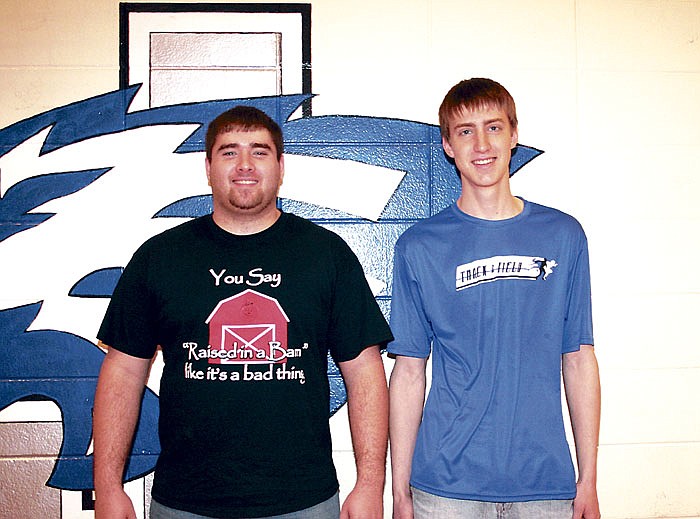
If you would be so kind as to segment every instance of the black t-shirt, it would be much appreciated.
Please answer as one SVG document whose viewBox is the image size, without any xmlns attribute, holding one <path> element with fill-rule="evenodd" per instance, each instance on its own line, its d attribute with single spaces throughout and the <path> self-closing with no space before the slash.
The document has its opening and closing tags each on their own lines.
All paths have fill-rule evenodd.
<svg viewBox="0 0 700 519">
<path fill-rule="evenodd" d="M 255 235 L 237 236 L 220 229 L 209 216 L 198 218 L 155 236 L 139 248 L 123 272 L 97 337 L 106 344 L 132 356 L 151 358 L 159 345 L 162 349 L 165 365 L 161 381 L 159 429 L 161 448 L 151 495 L 166 506 L 214 517 L 240 517 L 282 514 L 310 507 L 332 496 L 339 487 L 332 461 L 329 423 L 328 351 L 336 362 L 351 360 L 368 346 L 391 340 L 390 331 L 372 295 L 356 256 L 339 236 L 295 215 L 283 213 L 273 227 Z"/>
</svg>

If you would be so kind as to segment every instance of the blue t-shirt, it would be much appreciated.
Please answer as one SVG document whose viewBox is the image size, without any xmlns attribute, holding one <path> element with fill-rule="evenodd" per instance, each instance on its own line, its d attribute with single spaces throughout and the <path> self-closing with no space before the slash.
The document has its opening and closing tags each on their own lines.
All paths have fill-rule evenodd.
<svg viewBox="0 0 700 519">
<path fill-rule="evenodd" d="M 561 390 L 561 354 L 577 351 L 581 344 L 593 344 L 587 240 L 581 226 L 574 218 L 557 210 L 525 201 L 523 211 L 513 218 L 495 221 L 472 218 L 453 205 L 433 217 L 418 223 L 403 234 L 396 245 L 391 320 L 395 340 L 387 346 L 391 354 L 424 358 L 432 354 L 432 379 L 413 458 L 411 484 L 420 490 L 450 498 L 500 502 L 575 498 L 575 475 L 563 424 Z"/>
</svg>

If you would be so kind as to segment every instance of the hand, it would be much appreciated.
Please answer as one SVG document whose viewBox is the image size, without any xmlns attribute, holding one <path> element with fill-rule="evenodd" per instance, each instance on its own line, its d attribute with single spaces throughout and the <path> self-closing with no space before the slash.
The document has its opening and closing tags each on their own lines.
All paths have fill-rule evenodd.
<svg viewBox="0 0 700 519">
<path fill-rule="evenodd" d="M 358 487 L 357 484 L 345 500 L 341 509 L 340 519 L 383 519 L 383 494 L 381 488 L 376 489 L 365 487 Z"/>
<path fill-rule="evenodd" d="M 578 482 L 577 487 L 577 494 L 574 500 L 574 506 L 573 519 L 600 519 L 601 517 L 596 489 L 594 484 L 587 484 Z"/>
<path fill-rule="evenodd" d="M 96 493 L 95 510 L 95 519 L 136 519 L 136 514 L 132 502 L 122 488 L 109 493 Z"/>
<path fill-rule="evenodd" d="M 404 494 L 394 494 L 393 505 L 393 512 L 392 519 L 414 519 L 412 497 L 410 493 Z"/>
</svg>

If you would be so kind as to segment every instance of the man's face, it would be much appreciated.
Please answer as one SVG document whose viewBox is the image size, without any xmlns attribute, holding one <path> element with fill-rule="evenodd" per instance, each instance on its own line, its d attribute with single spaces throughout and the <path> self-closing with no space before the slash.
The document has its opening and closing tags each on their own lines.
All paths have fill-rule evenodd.
<svg viewBox="0 0 700 519">
<path fill-rule="evenodd" d="M 284 158 L 277 159 L 277 152 L 269 131 L 263 127 L 250 130 L 234 130 L 218 135 L 213 145 L 211 159 L 206 159 L 206 171 L 208 180 L 212 190 L 214 214 L 222 218 L 264 219 L 277 213 L 276 200 L 284 175 Z"/>
<path fill-rule="evenodd" d="M 472 189 L 487 188 L 508 182 L 511 151 L 517 144 L 517 129 L 511 127 L 505 111 L 494 106 L 470 110 L 464 109 L 451 117 L 449 121 L 449 139 L 443 137 L 443 147 L 448 156 L 454 159 L 460 173 L 463 189 Z"/>
</svg>

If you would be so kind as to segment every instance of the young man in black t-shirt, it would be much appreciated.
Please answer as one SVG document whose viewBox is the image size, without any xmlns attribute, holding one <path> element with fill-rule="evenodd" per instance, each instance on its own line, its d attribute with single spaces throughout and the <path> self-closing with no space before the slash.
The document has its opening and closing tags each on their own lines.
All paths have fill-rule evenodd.
<svg viewBox="0 0 700 519">
<path fill-rule="evenodd" d="M 153 355 L 160 346 L 165 363 L 160 389 L 160 455 L 156 468 L 152 493 L 152 518 L 184 513 L 207 517 L 272 517 L 293 512 L 295 517 L 339 516 L 338 484 L 332 460 L 328 414 L 329 385 L 326 372 L 329 351 L 339 365 L 347 387 L 349 416 L 357 467 L 357 483 L 342 506 L 342 517 L 381 518 L 387 441 L 388 403 L 386 381 L 378 345 L 391 339 L 391 333 L 369 289 L 357 258 L 339 236 L 277 208 L 276 199 L 284 174 L 282 134 L 278 125 L 262 112 L 250 107 L 237 107 L 217 117 L 208 128 L 206 170 L 213 197 L 213 214 L 184 223 L 150 239 L 138 249 L 120 279 L 97 338 L 109 349 L 98 382 L 94 415 L 96 519 L 136 517 L 121 482 L 139 412 L 139 405 Z"/>
</svg>

